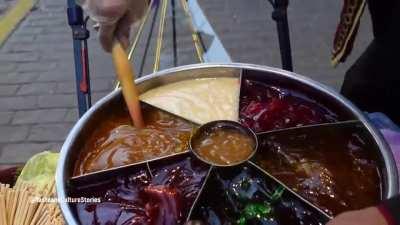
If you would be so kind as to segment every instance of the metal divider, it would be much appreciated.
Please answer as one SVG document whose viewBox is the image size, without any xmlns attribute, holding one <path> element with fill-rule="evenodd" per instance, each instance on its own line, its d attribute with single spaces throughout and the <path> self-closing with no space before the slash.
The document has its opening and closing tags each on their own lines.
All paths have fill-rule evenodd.
<svg viewBox="0 0 400 225">
<path fill-rule="evenodd" d="M 317 128 L 329 126 L 348 126 L 348 125 L 361 123 L 362 122 L 356 119 L 354 120 L 350 120 L 335 122 L 324 123 L 318 124 L 314 124 L 296 127 L 292 127 L 280 129 L 273 130 L 261 132 L 256 132 L 257 136 L 265 134 L 272 134 L 277 133 L 294 130 L 312 128 Z"/>
<path fill-rule="evenodd" d="M 90 182 L 96 180 L 96 178 L 103 176 L 116 175 L 134 168 L 138 167 L 143 166 L 147 167 L 148 171 L 151 168 L 147 165 L 151 162 L 162 160 L 169 158 L 176 157 L 182 155 L 188 154 L 188 150 L 165 156 L 163 156 L 139 162 L 126 165 L 103 170 L 84 174 L 82 175 L 74 176 L 68 181 L 72 184 L 77 184 Z"/>
<path fill-rule="evenodd" d="M 243 67 L 241 70 L 240 68 L 239 81 L 239 91 L 237 99 L 237 122 L 241 123 L 240 122 L 240 107 L 241 97 L 242 85 L 244 74 L 243 76 L 244 71 Z"/>
<path fill-rule="evenodd" d="M 204 179 L 203 183 L 197 194 L 196 198 L 195 198 L 189 211 L 185 221 L 189 221 L 194 209 L 197 204 L 198 200 L 199 202 L 200 197 L 204 190 L 207 183 L 207 181 L 208 181 L 212 171 L 213 171 L 214 167 L 213 165 L 210 165 L 209 171 Z M 194 155 L 193 157 L 195 157 Z"/>
<path fill-rule="evenodd" d="M 252 166 L 263 173 L 268 177 L 272 179 L 276 182 L 283 187 L 284 187 L 285 191 L 287 191 L 294 195 L 295 197 L 299 199 L 304 203 L 308 205 L 318 212 L 324 217 L 328 220 L 332 219 L 333 217 L 324 212 L 324 211 L 306 199 L 294 191 L 282 182 L 270 174 L 255 163 L 249 160 L 248 163 L 248 164 Z"/>
</svg>

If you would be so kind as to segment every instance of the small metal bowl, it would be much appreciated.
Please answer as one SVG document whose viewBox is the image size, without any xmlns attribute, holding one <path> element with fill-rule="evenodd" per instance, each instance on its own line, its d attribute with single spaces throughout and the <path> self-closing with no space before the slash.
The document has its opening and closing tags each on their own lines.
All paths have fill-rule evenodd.
<svg viewBox="0 0 400 225">
<path fill-rule="evenodd" d="M 250 129 L 244 126 L 239 123 L 234 121 L 224 120 L 218 120 L 216 121 L 209 122 L 200 126 L 192 136 L 190 140 L 190 151 L 199 159 L 204 162 L 213 166 L 223 167 L 227 167 L 234 166 L 241 164 L 247 161 L 254 156 L 258 148 L 258 142 L 256 134 Z M 241 133 L 252 139 L 254 144 L 253 143 L 252 153 L 247 157 L 239 161 L 229 164 L 219 164 L 206 159 L 199 154 L 194 147 L 197 140 L 205 135 L 205 133 L 211 132 L 215 129 L 223 129 L 239 131 Z"/>
</svg>

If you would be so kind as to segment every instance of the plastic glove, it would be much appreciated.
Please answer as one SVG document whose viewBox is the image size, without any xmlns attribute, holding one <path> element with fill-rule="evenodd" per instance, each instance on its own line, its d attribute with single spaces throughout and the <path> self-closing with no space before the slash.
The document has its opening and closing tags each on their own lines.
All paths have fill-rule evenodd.
<svg viewBox="0 0 400 225">
<path fill-rule="evenodd" d="M 370 207 L 365 209 L 354 211 L 346 212 L 339 215 L 329 222 L 327 225 L 388 225 L 388 224 L 384 217 L 376 207 Z"/>
<path fill-rule="evenodd" d="M 148 0 L 85 0 L 80 2 L 84 9 L 94 21 L 99 23 L 99 39 L 102 46 L 107 52 L 111 52 L 112 45 L 114 38 L 117 38 L 126 49 L 129 44 L 129 40 L 131 25 L 142 17 L 148 6 Z"/>
</svg>

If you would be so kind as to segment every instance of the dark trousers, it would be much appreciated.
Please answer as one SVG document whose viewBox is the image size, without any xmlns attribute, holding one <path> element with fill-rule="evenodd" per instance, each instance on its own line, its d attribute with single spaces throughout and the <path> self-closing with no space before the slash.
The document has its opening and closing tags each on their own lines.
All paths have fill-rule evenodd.
<svg viewBox="0 0 400 225">
<path fill-rule="evenodd" d="M 341 91 L 342 94 L 349 99 L 363 111 L 374 112 L 383 112 L 393 120 L 396 124 L 400 125 L 400 34 L 400 22 L 399 17 L 400 13 L 399 0 L 390 1 L 374 0 L 368 2 L 371 13 L 375 38 L 366 50 L 350 69 L 347 71 Z M 393 5 L 387 5 L 388 2 Z"/>
</svg>

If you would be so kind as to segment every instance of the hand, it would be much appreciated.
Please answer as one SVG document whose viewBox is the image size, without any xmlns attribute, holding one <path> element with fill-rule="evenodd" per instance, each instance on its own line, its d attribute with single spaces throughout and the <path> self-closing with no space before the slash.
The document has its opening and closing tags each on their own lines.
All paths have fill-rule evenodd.
<svg viewBox="0 0 400 225">
<path fill-rule="evenodd" d="M 329 222 L 327 225 L 388 225 L 388 224 L 383 216 L 376 207 L 371 207 L 361 210 L 346 212 L 339 215 Z"/>
<path fill-rule="evenodd" d="M 99 23 L 99 37 L 101 45 L 107 52 L 111 51 L 113 41 L 115 37 L 120 41 L 124 48 L 127 48 L 129 44 L 130 29 L 132 24 L 140 19 L 143 15 L 147 7 L 147 0 L 84 0 L 82 5 L 85 10 L 93 20 Z"/>
</svg>

